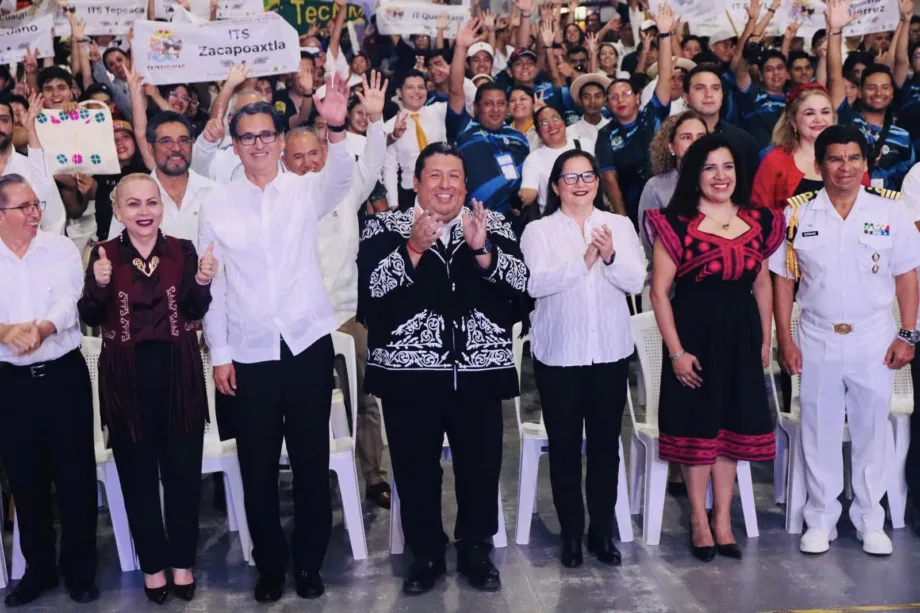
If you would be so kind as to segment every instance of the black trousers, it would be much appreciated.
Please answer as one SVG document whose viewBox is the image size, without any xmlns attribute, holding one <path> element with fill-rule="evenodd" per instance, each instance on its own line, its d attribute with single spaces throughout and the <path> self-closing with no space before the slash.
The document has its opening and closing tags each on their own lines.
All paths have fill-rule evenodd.
<svg viewBox="0 0 920 613">
<path fill-rule="evenodd" d="M 237 444 L 245 496 L 245 507 L 254 549 L 253 553 L 260 575 L 283 577 L 291 551 L 281 527 L 278 479 L 282 437 L 286 442 L 293 475 L 294 516 L 293 559 L 296 570 L 316 571 L 321 567 L 331 533 L 332 516 L 329 477 L 329 427 L 334 353 L 331 336 L 326 335 L 295 357 L 282 340 L 280 360 L 248 364 L 234 363 L 237 377 L 236 406 Z"/>
<path fill-rule="evenodd" d="M 30 572 L 42 575 L 55 573 L 56 534 L 53 526 L 52 481 L 56 489 L 62 530 L 60 560 L 60 570 L 67 585 L 74 588 L 85 587 L 94 580 L 96 565 L 96 546 L 97 490 L 94 449 L 92 389 L 86 364 L 80 352 L 75 350 L 35 371 L 34 377 L 31 368 L 0 365 L 0 452 L 6 467 L 19 523 L 22 550 Z"/>
<path fill-rule="evenodd" d="M 613 536 L 614 512 L 617 496 L 619 461 L 619 440 L 627 388 L 628 362 L 627 358 L 615 362 L 571 367 L 548 366 L 534 359 L 534 375 L 541 402 L 549 444 L 550 479 L 553 497 L 564 539 L 582 538 L 585 527 L 585 511 L 582 493 L 582 432 L 586 435 L 587 470 L 585 487 L 590 525 L 589 534 L 599 537 Z"/>
<path fill-rule="evenodd" d="M 423 401 L 408 401 L 384 398 L 382 404 L 392 466 L 400 499 L 401 520 L 407 546 L 411 549 L 416 559 L 431 559 L 443 557 L 448 540 L 443 527 L 441 512 L 442 472 L 440 461 L 445 432 L 450 443 L 458 509 L 455 534 L 459 551 L 472 543 L 490 544 L 489 539 L 498 531 L 498 490 L 502 451 L 503 420 L 500 400 L 461 401 L 450 393 Z"/>
<path fill-rule="evenodd" d="M 139 416 L 139 435 L 135 441 L 116 429 L 111 430 L 111 444 L 125 502 L 126 511 L 141 569 L 145 574 L 155 574 L 167 568 L 187 569 L 194 567 L 199 533 L 199 510 L 204 427 L 203 423 L 188 433 L 169 434 L 168 410 L 170 391 L 170 347 L 168 343 L 153 341 L 138 344 L 135 348 L 135 365 L 137 376 L 137 401 Z M 160 483 L 163 487 L 163 507 L 165 511 L 165 530 L 160 495 Z"/>
<path fill-rule="evenodd" d="M 906 480 L 914 508 L 920 512 L 920 414 L 920 366 L 920 351 L 917 351 L 911 363 L 911 370 L 914 398 L 914 411 L 911 416 L 910 429 L 910 443 L 906 463 Z"/>
</svg>

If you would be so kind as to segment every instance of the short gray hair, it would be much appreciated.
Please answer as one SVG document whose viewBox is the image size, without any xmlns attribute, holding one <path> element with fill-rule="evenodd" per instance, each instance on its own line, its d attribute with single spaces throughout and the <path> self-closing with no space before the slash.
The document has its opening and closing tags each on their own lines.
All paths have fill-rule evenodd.
<svg viewBox="0 0 920 613">
<path fill-rule="evenodd" d="M 22 175 L 15 173 L 11 173 L 6 175 L 0 176 L 0 210 L 6 209 L 9 203 L 5 188 L 11 185 L 24 185 L 29 186 L 28 182 Z"/>
</svg>

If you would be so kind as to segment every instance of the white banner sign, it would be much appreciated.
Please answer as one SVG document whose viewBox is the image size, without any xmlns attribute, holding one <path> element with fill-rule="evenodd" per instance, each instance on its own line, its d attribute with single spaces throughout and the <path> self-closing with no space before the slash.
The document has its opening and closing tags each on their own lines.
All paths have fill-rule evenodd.
<svg viewBox="0 0 920 613">
<path fill-rule="evenodd" d="M 444 36 L 451 38 L 455 37 L 457 30 L 470 16 L 469 7 L 461 6 L 439 5 L 423 2 L 405 2 L 381 0 L 376 9 L 377 28 L 380 33 L 386 35 L 399 35 L 406 36 L 414 34 L 426 34 L 432 37 L 436 36 L 436 26 L 439 16 L 444 13 L 448 14 L 450 22 Z"/>
<path fill-rule="evenodd" d="M 67 13 L 71 8 L 76 17 L 85 21 L 86 25 L 86 34 L 91 36 L 104 35 L 122 35 L 128 33 L 135 21 L 146 19 L 147 13 L 147 0 L 70 0 L 57 6 L 55 12 L 55 36 L 70 36 L 70 30 Z"/>
<path fill-rule="evenodd" d="M 6 64 L 17 63 L 22 61 L 28 49 L 37 49 L 39 58 L 54 57 L 54 52 L 51 32 L 53 25 L 53 18 L 51 14 L 46 14 L 10 29 L 0 29 L 0 64 Z"/>
<path fill-rule="evenodd" d="M 898 8 L 897 0 L 854 0 L 851 7 L 851 12 L 860 16 L 842 31 L 844 36 L 854 36 L 885 31 L 892 31 L 896 28 L 900 18 Z M 824 10 L 826 5 L 818 0 L 786 0 L 782 6 L 783 27 L 797 19 L 804 22 L 797 35 L 809 38 L 819 29 L 825 28 Z"/>
<path fill-rule="evenodd" d="M 264 13 L 263 0 L 218 0 L 217 19 L 232 19 Z M 155 19 L 168 20 L 172 18 L 176 6 L 180 6 L 178 0 L 155 0 L 154 7 Z M 189 0 L 191 13 L 206 20 L 210 18 L 210 0 Z"/>
<path fill-rule="evenodd" d="M 138 73 L 145 77 L 145 81 L 153 85 L 224 80 L 231 66 L 245 61 L 252 70 L 249 76 L 257 76 L 297 72 L 299 68 L 299 46 L 296 30 L 276 13 L 265 13 L 254 17 L 198 24 L 139 21 L 134 24 L 134 61 Z"/>
<path fill-rule="evenodd" d="M 709 0 L 718 6 L 719 11 L 703 21 L 695 22 L 683 19 L 683 14 L 678 12 L 682 19 L 690 24 L 691 33 L 700 36 L 711 36 L 720 31 L 730 31 L 739 36 L 743 30 L 748 19 L 746 7 L 749 3 L 745 0 L 730 0 L 723 2 L 716 0 Z M 780 25 L 775 17 L 767 27 L 765 34 L 769 36 L 781 34 Z M 765 7 L 761 12 L 761 17 L 767 12 Z M 696 2 L 704 2 L 704 0 L 692 0 Z"/>
<path fill-rule="evenodd" d="M 696 25 L 700 22 L 712 17 L 721 12 L 725 11 L 727 4 L 721 0 L 671 0 L 670 4 L 674 11 L 675 16 L 679 16 L 682 22 L 691 24 L 691 29 L 695 34 Z M 661 0 L 649 0 L 649 11 L 657 14 Z"/>
</svg>

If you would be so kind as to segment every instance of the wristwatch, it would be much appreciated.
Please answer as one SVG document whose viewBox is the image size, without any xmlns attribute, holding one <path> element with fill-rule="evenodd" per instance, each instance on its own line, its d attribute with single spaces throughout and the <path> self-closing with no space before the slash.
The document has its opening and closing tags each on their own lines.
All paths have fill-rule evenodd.
<svg viewBox="0 0 920 613">
<path fill-rule="evenodd" d="M 900 329 L 898 333 L 898 338 L 906 342 L 911 345 L 917 345 L 920 341 L 920 331 L 914 330 Z"/>
<path fill-rule="evenodd" d="M 472 251 L 475 256 L 483 255 L 487 255 L 492 253 L 492 244 L 488 238 L 487 238 L 484 243 L 483 247 L 481 249 L 473 250 Z"/>
</svg>

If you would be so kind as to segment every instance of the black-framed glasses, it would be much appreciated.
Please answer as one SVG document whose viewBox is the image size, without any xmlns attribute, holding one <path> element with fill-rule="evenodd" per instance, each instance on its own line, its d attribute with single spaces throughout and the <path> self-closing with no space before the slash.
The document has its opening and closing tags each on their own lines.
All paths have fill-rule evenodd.
<svg viewBox="0 0 920 613">
<path fill-rule="evenodd" d="M 597 181 L 598 175 L 593 171 L 586 171 L 581 173 L 564 173 L 560 175 L 560 179 L 567 185 L 574 185 L 578 182 L 579 178 L 585 183 L 593 183 Z"/>
<path fill-rule="evenodd" d="M 255 144 L 256 139 L 260 140 L 263 144 L 271 144 L 277 139 L 278 133 L 273 131 L 265 131 L 258 134 L 245 133 L 239 136 L 238 139 L 241 144 L 245 146 L 250 146 Z"/>
<path fill-rule="evenodd" d="M 169 148 L 177 144 L 180 146 L 190 146 L 193 140 L 188 136 L 182 136 L 174 140 L 172 137 L 164 137 L 160 138 L 155 141 L 160 146 Z"/>
<path fill-rule="evenodd" d="M 21 210 L 25 213 L 27 213 L 34 208 L 37 212 L 43 212 L 46 207 L 46 201 L 37 201 L 35 202 L 29 203 L 14 207 L 6 207 L 0 210 L 8 211 L 15 210 Z"/>
</svg>

